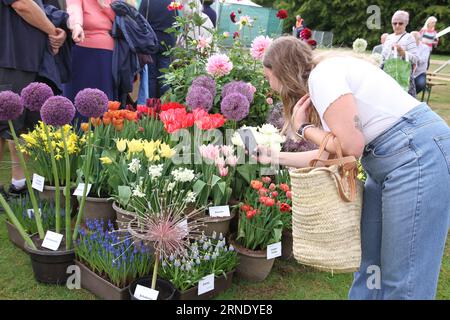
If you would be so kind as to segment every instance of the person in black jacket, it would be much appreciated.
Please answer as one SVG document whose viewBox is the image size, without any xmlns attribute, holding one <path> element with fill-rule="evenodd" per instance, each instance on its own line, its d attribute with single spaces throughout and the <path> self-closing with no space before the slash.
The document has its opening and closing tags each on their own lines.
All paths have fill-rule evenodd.
<svg viewBox="0 0 450 320">
<path fill-rule="evenodd" d="M 149 89 L 149 98 L 160 98 L 169 88 L 163 84 L 160 78 L 162 76 L 161 69 L 169 68 L 171 61 L 171 57 L 162 55 L 167 49 L 168 47 L 175 47 L 176 39 L 174 34 L 170 34 L 165 32 L 166 29 L 171 28 L 177 15 L 176 10 L 171 11 L 167 8 L 173 0 L 142 0 L 139 11 L 148 21 L 154 30 L 158 38 L 160 45 L 160 51 L 152 56 L 153 63 L 148 65 L 149 69 L 148 75 Z"/>
<path fill-rule="evenodd" d="M 215 2 L 212 0 L 204 0 L 203 5 L 203 13 L 205 13 L 210 19 L 215 27 L 216 27 L 217 19 L 217 15 L 216 11 L 210 6 Z"/>
</svg>

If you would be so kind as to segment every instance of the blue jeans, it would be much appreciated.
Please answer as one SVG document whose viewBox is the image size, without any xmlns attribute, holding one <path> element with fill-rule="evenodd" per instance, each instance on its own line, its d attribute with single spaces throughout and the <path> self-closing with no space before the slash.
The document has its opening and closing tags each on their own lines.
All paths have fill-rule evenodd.
<svg viewBox="0 0 450 320">
<path fill-rule="evenodd" d="M 425 104 L 421 104 L 408 113 L 392 127 L 366 146 L 362 162 L 368 176 L 365 186 L 361 226 L 362 248 L 362 260 L 359 272 L 355 273 L 353 285 L 349 293 L 349 299 L 435 299 L 439 273 L 450 221 L 450 129 L 444 121 Z M 377 286 L 375 265 L 379 272 L 380 278 Z"/>
<path fill-rule="evenodd" d="M 424 90 L 426 86 L 426 73 L 423 73 L 421 74 L 415 78 L 415 80 L 416 90 L 417 94 Z"/>
</svg>

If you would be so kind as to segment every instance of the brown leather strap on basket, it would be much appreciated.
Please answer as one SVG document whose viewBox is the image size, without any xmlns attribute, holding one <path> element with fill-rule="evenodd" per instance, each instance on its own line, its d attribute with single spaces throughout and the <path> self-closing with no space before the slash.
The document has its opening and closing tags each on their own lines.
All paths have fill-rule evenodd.
<svg viewBox="0 0 450 320">
<path fill-rule="evenodd" d="M 310 166 L 318 168 L 315 169 L 310 172 L 325 171 L 331 174 L 336 181 L 340 198 L 346 202 L 353 202 L 356 198 L 356 182 L 358 171 L 356 158 L 353 156 L 343 156 L 341 145 L 337 137 L 335 137 L 332 133 L 328 133 L 323 139 L 318 152 L 318 158 L 311 160 Z M 336 150 L 336 159 L 320 159 L 323 153 L 326 149 L 326 147 L 330 138 L 333 138 Z M 334 165 L 338 167 L 338 174 L 327 168 Z M 317 165 L 320 161 L 325 167 L 317 167 Z"/>
</svg>

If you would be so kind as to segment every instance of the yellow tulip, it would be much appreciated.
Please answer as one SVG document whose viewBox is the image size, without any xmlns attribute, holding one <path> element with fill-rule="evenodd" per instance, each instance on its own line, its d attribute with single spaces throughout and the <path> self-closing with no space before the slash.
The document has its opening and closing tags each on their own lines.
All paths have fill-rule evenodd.
<svg viewBox="0 0 450 320">
<path fill-rule="evenodd" d="M 98 159 L 100 160 L 102 164 L 107 165 L 112 164 L 113 161 L 108 157 L 102 157 Z"/>
<path fill-rule="evenodd" d="M 127 146 L 127 141 L 124 139 L 119 139 L 117 140 L 116 141 L 116 146 L 118 151 L 120 152 L 124 152 Z"/>
<path fill-rule="evenodd" d="M 163 158 L 170 158 L 175 154 L 175 150 L 171 149 L 170 146 L 164 143 L 162 143 L 160 147 L 160 153 Z"/>
<path fill-rule="evenodd" d="M 132 140 L 127 142 L 128 149 L 129 153 L 138 153 L 144 150 L 144 146 L 141 140 L 138 140 L 134 139 Z"/>
</svg>

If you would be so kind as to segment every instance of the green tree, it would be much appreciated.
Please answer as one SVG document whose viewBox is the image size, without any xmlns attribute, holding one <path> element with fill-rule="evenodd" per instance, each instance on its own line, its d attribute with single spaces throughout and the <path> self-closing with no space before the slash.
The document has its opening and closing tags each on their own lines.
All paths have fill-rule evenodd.
<svg viewBox="0 0 450 320">
<path fill-rule="evenodd" d="M 311 29 L 325 31 L 332 31 L 334 35 L 333 43 L 334 47 L 350 47 L 356 38 L 363 38 L 367 40 L 369 44 L 369 48 L 377 45 L 381 34 L 385 32 L 392 33 L 391 20 L 392 14 L 399 9 L 408 11 L 410 14 L 410 22 L 407 28 L 408 32 L 421 29 L 427 17 L 434 15 L 438 20 L 436 30 L 441 30 L 447 27 L 450 23 L 449 19 L 450 15 L 450 6 L 448 0 L 427 0 L 417 1 L 395 0 L 331 0 L 327 1 L 307 0 L 293 0 L 289 1 L 277 0 L 273 1 L 263 0 L 253 0 L 264 6 L 269 7 L 273 6 L 278 9 L 288 9 L 289 17 L 285 23 L 285 32 L 290 33 L 293 25 L 295 24 L 295 17 L 298 13 L 304 18 L 307 26 Z M 380 9 L 380 16 L 381 24 L 380 29 L 369 29 L 367 25 L 367 21 L 373 12 L 367 13 L 367 8 L 372 5 L 377 5 Z M 440 43 L 436 52 L 445 53 L 450 53 L 450 35 L 446 35 L 440 39 Z"/>
</svg>

